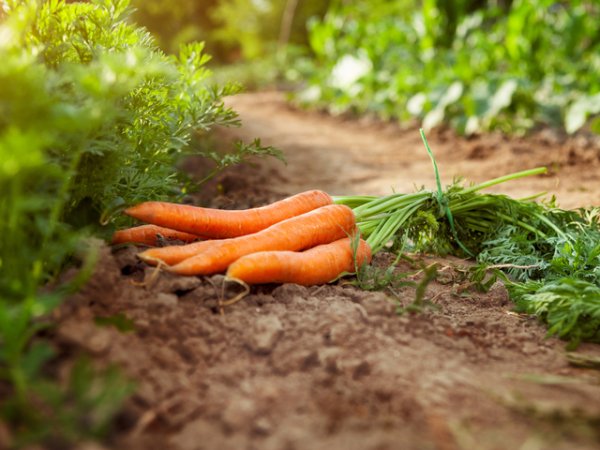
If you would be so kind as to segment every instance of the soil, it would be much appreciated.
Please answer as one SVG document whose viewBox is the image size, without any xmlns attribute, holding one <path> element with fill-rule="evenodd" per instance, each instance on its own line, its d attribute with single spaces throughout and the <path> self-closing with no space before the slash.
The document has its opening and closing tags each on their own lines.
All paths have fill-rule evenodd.
<svg viewBox="0 0 600 450">
<path fill-rule="evenodd" d="M 399 264 L 397 270 L 416 282 L 423 276 L 420 268 L 437 262 L 439 276 L 427 286 L 423 311 L 399 313 L 415 299 L 415 286 L 408 285 L 386 292 L 366 292 L 346 282 L 308 288 L 292 284 L 256 286 L 239 302 L 222 310 L 219 300 L 234 297 L 235 287 L 223 288 L 223 277 L 176 277 L 145 266 L 136 259 L 136 247 L 113 249 L 103 246 L 97 268 L 87 285 L 60 308 L 54 342 L 66 352 L 76 353 L 79 348 L 91 353 L 98 364 L 118 364 L 137 387 L 118 419 L 107 447 L 133 449 L 593 449 L 600 448 L 600 372 L 570 365 L 564 341 L 547 337 L 545 327 L 534 318 L 514 313 L 505 288 L 497 282 L 487 294 L 471 291 L 462 276 L 469 261 L 416 256 Z M 422 146 L 417 128 L 337 118 L 291 108 L 280 93 L 258 93 L 233 97 L 229 102 L 242 117 L 244 127 L 221 132 L 221 137 L 249 139 L 256 137 L 283 150 L 288 164 L 266 159 L 226 172 L 196 200 L 215 206 L 241 208 L 262 204 L 305 189 L 319 188 L 334 194 L 378 194 L 434 186 L 431 164 Z M 445 181 L 461 175 L 475 182 L 540 165 L 549 166 L 550 174 L 501 186 L 496 190 L 519 197 L 546 191 L 556 195 L 564 208 L 600 204 L 600 148 L 591 137 L 566 138 L 550 130 L 541 130 L 526 138 L 509 138 L 493 134 L 466 139 L 445 131 L 430 132 L 429 139 Z M 122 315 L 133 321 L 133 331 L 121 332 L 115 327 L 94 325 L 94 318 Z M 582 344 L 576 352 L 599 358 L 600 345 Z M 378 254 L 375 263 L 383 267 L 391 262 L 390 255 Z"/>
</svg>

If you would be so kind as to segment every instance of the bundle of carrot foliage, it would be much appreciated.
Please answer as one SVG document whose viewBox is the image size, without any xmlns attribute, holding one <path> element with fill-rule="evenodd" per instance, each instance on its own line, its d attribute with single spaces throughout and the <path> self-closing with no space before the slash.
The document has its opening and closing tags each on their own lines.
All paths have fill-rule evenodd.
<svg viewBox="0 0 600 450">
<path fill-rule="evenodd" d="M 515 199 L 502 195 L 479 192 L 484 188 L 517 178 L 543 173 L 545 169 L 533 169 L 468 187 L 456 182 L 443 191 L 421 191 L 409 194 L 393 194 L 383 197 L 336 197 L 334 202 L 351 206 L 356 214 L 358 226 L 374 253 L 382 249 L 388 249 L 395 252 L 410 251 L 441 255 L 452 255 L 474 259 L 479 263 L 471 273 L 471 282 L 485 290 L 498 278 L 502 279 L 519 312 L 534 314 L 549 325 L 549 333 L 569 340 L 572 349 L 582 341 L 600 342 L 600 208 L 565 210 L 556 207 L 553 200 L 545 204 L 526 199 Z"/>
<path fill-rule="evenodd" d="M 223 210 L 161 202 L 145 202 L 127 209 L 124 213 L 150 224 L 116 232 L 112 243 L 135 242 L 155 246 L 159 237 L 184 241 L 186 245 L 173 245 L 145 250 L 138 256 L 144 261 L 153 265 L 164 265 L 169 272 L 184 275 L 207 275 L 226 271 L 227 277 L 249 284 L 290 282 L 306 285 L 327 283 L 346 273 L 353 273 L 358 265 L 370 262 L 371 252 L 367 243 L 359 238 L 354 213 L 348 206 L 334 204 L 329 195 L 321 191 L 314 190 L 301 193 L 266 206 L 245 210 Z"/>
<path fill-rule="evenodd" d="M 413 251 L 472 258 L 479 262 L 472 274 L 472 282 L 485 289 L 498 277 L 503 280 L 518 311 L 536 315 L 549 326 L 549 333 L 569 340 L 572 348 L 582 341 L 600 342 L 600 207 L 566 211 L 555 206 L 554 198 L 548 202 L 535 202 L 535 197 L 516 199 L 497 194 L 481 193 L 484 189 L 515 179 L 545 173 L 544 167 L 511 174 L 472 186 L 465 186 L 458 180 L 443 190 L 436 162 L 424 136 L 421 132 L 424 143 L 432 161 L 437 184 L 437 191 L 423 190 L 408 194 L 399 193 L 381 197 L 371 196 L 336 197 L 334 202 L 352 207 L 355 213 L 359 229 L 374 253 L 385 248 L 397 252 L 409 250 Z M 486 273 L 494 275 L 483 284 Z"/>
</svg>

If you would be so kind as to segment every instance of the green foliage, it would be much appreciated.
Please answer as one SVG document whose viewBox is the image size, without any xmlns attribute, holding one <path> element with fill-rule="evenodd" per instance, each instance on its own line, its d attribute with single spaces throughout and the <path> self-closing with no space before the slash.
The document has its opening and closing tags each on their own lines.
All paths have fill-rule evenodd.
<svg viewBox="0 0 600 450">
<path fill-rule="evenodd" d="M 465 188 L 459 180 L 442 190 L 436 162 L 422 133 L 423 139 L 432 159 L 438 186 L 438 191 L 423 190 L 410 194 L 397 193 L 381 197 L 362 196 L 356 197 L 336 197 L 335 201 L 353 208 L 361 233 L 375 252 L 384 249 L 401 251 L 407 248 L 414 251 L 476 258 L 480 264 L 468 272 L 471 285 L 483 290 L 488 289 L 499 276 L 506 282 L 512 299 L 520 311 L 536 315 L 548 324 L 550 333 L 570 341 L 570 346 L 575 347 L 582 341 L 600 342 L 600 209 L 568 211 L 555 207 L 553 200 L 545 204 L 526 200 L 516 200 L 503 195 L 480 193 L 483 189 L 518 178 L 543 173 L 544 169 L 535 169 L 505 176 Z M 383 278 L 357 274 L 368 280 L 389 283 L 394 272 L 388 269 Z M 488 277 L 489 270 L 495 271 Z M 362 280 L 363 285 L 370 286 Z"/>
<path fill-rule="evenodd" d="M 121 373 L 115 366 L 102 369 L 95 368 L 86 358 L 79 359 L 69 370 L 64 385 L 60 385 L 40 376 L 36 371 L 42 364 L 52 356 L 50 348 L 43 344 L 36 344 L 27 352 L 27 362 L 32 371 L 31 383 L 23 397 L 12 397 L 3 402 L 1 412 L 4 418 L 13 424 L 20 424 L 22 428 L 18 429 L 12 445 L 16 448 L 42 441 L 53 448 L 70 448 L 74 443 L 92 439 L 101 439 L 109 433 L 114 415 L 118 412 L 123 402 L 132 392 L 134 387 L 132 383 L 125 382 Z"/>
<path fill-rule="evenodd" d="M 306 46 L 308 39 L 305 24 L 310 17 L 323 15 L 329 6 L 330 1 L 312 0 L 297 1 L 293 0 L 184 0 L 176 2 L 165 0 L 133 0 L 132 4 L 136 9 L 134 20 L 146 27 L 157 37 L 161 47 L 170 52 L 175 50 L 180 44 L 194 40 L 202 40 L 207 42 L 207 47 L 219 63 L 268 57 L 279 44 L 288 44 Z"/>
<path fill-rule="evenodd" d="M 509 291 L 516 304 L 519 311 L 537 315 L 549 325 L 548 333 L 557 335 L 562 338 L 569 339 L 569 349 L 575 349 L 581 341 L 600 343 L 600 285 L 588 282 L 573 276 L 565 278 L 541 282 L 530 281 L 525 283 L 509 285 Z"/>
<path fill-rule="evenodd" d="M 407 312 L 414 313 L 422 312 L 427 307 L 433 306 L 425 300 L 427 286 L 437 278 L 437 264 L 433 264 L 429 266 L 419 263 L 420 269 L 411 273 L 398 272 L 397 265 L 400 259 L 408 260 L 411 264 L 415 262 L 409 258 L 399 250 L 396 257 L 392 263 L 386 266 L 380 266 L 364 262 L 359 266 L 357 262 L 357 252 L 360 239 L 360 235 L 356 234 L 352 239 L 353 258 L 355 267 L 354 274 L 355 278 L 349 283 L 363 290 L 370 291 L 385 291 L 391 293 L 395 298 L 397 304 L 396 313 L 403 314 Z M 413 287 L 415 290 L 415 295 L 413 301 L 409 304 L 405 306 L 400 302 L 398 290 L 405 287 Z M 421 278 L 418 282 L 413 279 L 422 274 Z M 340 276 L 349 275 L 345 273 Z"/>
<path fill-rule="evenodd" d="M 426 289 L 429 284 L 436 279 L 438 267 L 435 263 L 422 269 L 423 276 L 419 282 L 415 284 L 415 298 L 411 303 L 405 306 L 398 305 L 396 310 L 398 314 L 403 314 L 407 312 L 412 313 L 419 313 L 428 307 L 434 307 L 433 304 L 425 299 Z"/>
<path fill-rule="evenodd" d="M 310 28 L 310 43 L 315 55 L 312 66 L 307 70 L 308 85 L 297 97 L 300 102 L 319 105 L 333 112 L 373 113 L 385 119 L 420 119 L 426 129 L 445 123 L 466 134 L 491 129 L 513 132 L 526 130 L 538 123 L 562 124 L 570 134 L 582 127 L 588 118 L 600 112 L 600 83 L 596 74 L 600 65 L 600 22 L 596 19 L 600 13 L 598 2 L 579 0 L 567 4 L 544 0 L 507 2 L 508 6 L 493 2 L 452 2 L 429 0 L 423 2 L 420 9 L 410 9 L 402 2 L 340 2 L 330 9 L 322 21 L 312 21 Z"/>
<path fill-rule="evenodd" d="M 549 325 L 549 332 L 571 341 L 570 346 L 575 347 L 582 341 L 600 342 L 600 229 L 597 219 L 597 209 L 575 213 L 553 214 L 548 213 L 543 216 L 548 218 L 560 232 L 548 228 L 544 234 L 539 232 L 543 225 L 534 216 L 531 224 L 539 233 L 533 233 L 529 230 L 509 225 L 500 228 L 492 238 L 483 243 L 483 249 L 477 260 L 487 265 L 511 265 L 505 270 L 511 279 L 506 281 L 511 297 L 520 311 L 537 315 Z"/>
<path fill-rule="evenodd" d="M 245 144 L 240 141 L 234 143 L 233 151 L 224 154 L 210 150 L 198 150 L 196 154 L 204 157 L 210 160 L 214 163 L 214 168 L 205 175 L 200 182 L 200 184 L 206 182 L 225 169 L 233 165 L 237 165 L 243 163 L 252 157 L 262 157 L 271 156 L 285 162 L 283 155 L 281 151 L 271 146 L 265 147 L 262 146 L 260 139 L 256 138 L 251 144 Z"/>
<path fill-rule="evenodd" d="M 281 14 L 281 6 L 284 2 L 241 0 L 227 0 L 219 2 L 218 6 L 213 11 L 213 16 L 222 26 L 216 29 L 213 34 L 216 39 L 230 46 L 238 46 L 242 56 L 246 59 L 254 59 L 266 53 L 269 45 L 273 48 L 277 40 Z"/>
<path fill-rule="evenodd" d="M 127 0 L 98 0 L 68 4 L 63 1 L 12 0 L 1 3 L 0 32 L 0 216 L 0 382 L 11 395 L 2 399 L 2 409 L 8 422 L 23 433 L 43 439 L 60 434 L 69 442 L 88 430 L 92 438 L 105 430 L 108 413 L 118 407 L 122 399 L 117 388 L 113 397 L 107 394 L 99 408 L 107 413 L 93 410 L 95 400 L 70 404 L 71 394 L 44 378 L 44 368 L 54 355 L 45 344 L 31 344 L 39 330 L 52 325 L 48 315 L 63 296 L 80 286 L 95 260 L 94 246 L 82 249 L 82 238 L 100 229 L 99 222 L 118 207 L 145 200 L 176 199 L 189 187 L 175 167 L 180 157 L 193 151 L 189 143 L 202 138 L 216 125 L 237 125 L 237 115 L 223 104 L 222 97 L 237 91 L 235 86 L 210 86 L 208 71 L 204 67 L 208 60 L 201 44 L 185 44 L 177 56 L 167 56 L 155 46 L 148 32 L 127 22 L 129 12 Z M 248 155 L 274 154 L 274 150 L 257 144 L 238 145 L 235 155 L 223 155 L 216 161 L 223 166 L 242 161 Z M 49 288 L 67 262 L 76 263 L 76 249 L 81 252 L 80 275 L 70 283 Z M 83 428 L 79 419 L 69 427 L 81 427 L 76 437 L 73 428 L 60 429 L 76 415 L 103 415 Z M 75 371 L 73 376 L 94 384 L 94 378 Z M 62 420 L 62 404 L 74 407 Z"/>
<path fill-rule="evenodd" d="M 5 26 L 12 38 L 2 49 L 5 62 L 0 79 L 3 108 L 2 124 L 11 140 L 28 140 L 24 133 L 36 135 L 35 141 L 46 159 L 37 157 L 42 164 L 50 164 L 72 176 L 66 193 L 70 198 L 63 215 L 72 223 L 82 214 L 84 223 L 89 216 L 98 215 L 118 196 L 131 203 L 150 198 L 169 198 L 178 192 L 182 180 L 172 167 L 186 149 L 194 131 L 205 133 L 215 125 L 236 125 L 236 114 L 222 104 L 221 98 L 236 91 L 236 86 L 212 87 L 207 83 L 208 71 L 202 67 L 208 60 L 199 44 L 185 45 L 178 56 L 165 56 L 152 45 L 150 37 L 144 31 L 127 24 L 125 2 L 77 4 L 67 5 L 61 2 L 51 2 L 38 6 L 21 6 L 31 18 L 29 23 L 17 24 L 17 15 L 12 15 Z"/>
<path fill-rule="evenodd" d="M 104 326 L 113 326 L 121 332 L 123 333 L 130 332 L 135 330 L 135 326 L 134 322 L 123 313 L 120 313 L 115 315 L 103 317 L 101 316 L 95 317 L 94 321 L 97 325 Z"/>
<path fill-rule="evenodd" d="M 188 0 L 173 1 L 167 0 L 131 0 L 133 9 L 132 20 L 148 29 L 156 39 L 159 46 L 169 53 L 176 53 L 182 44 L 198 41 L 208 41 L 212 30 L 216 25 L 210 13 L 220 0 L 204 0 L 200 1 Z M 219 59 L 224 49 L 212 42 L 208 42 L 207 49 L 211 54 Z"/>
<path fill-rule="evenodd" d="M 307 43 L 305 24 L 309 17 L 324 14 L 330 1 L 264 0 L 221 0 L 211 14 L 219 25 L 212 34 L 213 38 L 230 46 L 238 49 L 244 59 L 254 59 L 266 56 L 273 51 L 278 43 L 286 44 L 290 43 L 299 45 Z M 285 38 L 286 28 L 285 18 L 286 14 L 290 14 L 289 35 L 284 43 L 280 41 Z"/>
<path fill-rule="evenodd" d="M 358 233 L 352 241 L 353 257 L 355 269 L 355 279 L 349 283 L 358 287 L 363 290 L 370 291 L 380 291 L 387 290 L 393 292 L 397 289 L 407 286 L 413 286 L 415 282 L 409 281 L 407 273 L 400 273 L 395 269 L 398 262 L 403 255 L 400 252 L 393 263 L 383 267 L 379 267 L 373 264 L 368 264 L 364 262 L 360 265 L 357 264 L 357 253 L 360 236 Z"/>
</svg>

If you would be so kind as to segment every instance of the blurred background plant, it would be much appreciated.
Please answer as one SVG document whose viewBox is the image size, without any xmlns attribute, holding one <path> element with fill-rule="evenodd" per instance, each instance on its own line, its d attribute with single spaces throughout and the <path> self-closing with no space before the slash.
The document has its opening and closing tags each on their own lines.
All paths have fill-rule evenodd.
<svg viewBox="0 0 600 450">
<path fill-rule="evenodd" d="M 220 80 L 241 82 L 248 87 L 260 87 L 281 81 L 286 71 L 287 63 L 299 53 L 307 54 L 309 39 L 306 24 L 311 18 L 324 16 L 332 0 L 189 0 L 174 2 L 163 0 L 132 0 L 135 11 L 132 19 L 147 28 L 156 37 L 159 44 L 166 52 L 176 51 L 180 44 L 195 41 L 205 41 L 207 52 L 213 56 L 212 67 Z"/>
<path fill-rule="evenodd" d="M 137 11 L 134 18 L 156 35 L 163 50 L 172 51 L 181 43 L 196 39 L 205 40 L 220 79 L 242 81 L 250 88 L 284 84 L 298 92 L 296 99 L 299 104 L 321 108 L 334 113 L 373 114 L 385 120 L 418 120 L 427 129 L 446 123 L 464 135 L 494 129 L 510 133 L 522 133 L 540 124 L 546 124 L 574 133 L 589 122 L 592 130 L 600 131 L 600 120 L 593 120 L 600 112 L 600 82 L 596 74 L 600 67 L 600 5 L 596 0 L 557 1 L 553 0 L 424 0 L 417 2 L 402 0 L 189 0 L 172 3 L 164 0 L 133 0 Z"/>
<path fill-rule="evenodd" d="M 589 0 L 559 2 L 551 0 L 462 1 L 424 0 L 418 6 L 412 2 L 376 0 L 368 2 L 335 2 L 322 20 L 312 20 L 309 24 L 310 45 L 315 57 L 304 64 L 307 87 L 296 97 L 301 103 L 319 106 L 332 112 L 372 113 L 384 119 L 419 119 L 427 129 L 446 123 L 462 133 L 469 134 L 484 130 L 498 129 L 508 133 L 522 132 L 540 124 L 560 126 L 570 133 L 579 130 L 589 118 L 600 113 L 600 80 L 596 75 L 600 66 L 600 2 Z M 597 131 L 600 124 L 597 118 L 591 125 Z"/>
</svg>

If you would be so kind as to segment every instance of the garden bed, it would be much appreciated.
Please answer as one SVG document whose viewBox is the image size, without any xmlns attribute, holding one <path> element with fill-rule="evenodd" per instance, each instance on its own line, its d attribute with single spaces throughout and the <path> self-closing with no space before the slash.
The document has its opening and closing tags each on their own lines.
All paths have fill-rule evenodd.
<svg viewBox="0 0 600 450">
<path fill-rule="evenodd" d="M 235 294 L 222 288 L 222 276 L 181 278 L 154 270 L 137 261 L 135 248 L 110 249 L 102 246 L 100 261 L 87 285 L 59 308 L 54 340 L 62 355 L 76 355 L 82 349 L 92 354 L 97 365 L 118 364 L 136 385 L 135 394 L 128 400 L 109 443 L 110 448 L 147 449 L 251 448 L 270 449 L 331 448 L 364 449 L 403 448 L 407 449 L 518 448 L 593 449 L 600 443 L 600 378 L 597 370 L 573 366 L 563 341 L 546 337 L 546 328 L 533 317 L 514 313 L 505 288 L 499 282 L 486 294 L 471 290 L 463 273 L 469 261 L 412 255 L 412 261 L 403 260 L 397 270 L 417 282 L 424 276 L 420 268 L 438 263 L 438 277 L 427 286 L 423 312 L 398 314 L 399 308 L 411 306 L 416 288 L 408 286 L 385 292 L 365 292 L 343 281 L 327 286 L 267 285 L 255 287 L 245 299 L 222 310 L 218 302 Z M 217 207 L 242 208 L 263 204 L 304 189 L 319 188 L 334 194 L 377 194 L 413 191 L 414 185 L 434 187 L 433 171 L 415 128 L 402 130 L 394 125 L 354 121 L 292 110 L 278 93 L 239 96 L 231 100 L 245 127 L 225 133 L 239 137 L 257 136 L 283 150 L 289 164 L 266 160 L 228 170 L 201 193 L 203 202 Z M 530 138 L 507 139 L 493 134 L 464 140 L 447 131 L 431 135 L 430 141 L 445 181 L 460 174 L 475 182 L 543 164 L 549 167 L 551 175 L 523 180 L 496 188 L 515 197 L 546 191 L 557 194 L 561 207 L 577 207 L 600 203 L 599 150 L 592 138 L 566 139 L 545 129 Z M 583 343 L 576 353 L 600 358 L 600 347 Z M 392 259 L 379 253 L 374 263 L 384 268 Z M 69 366 L 70 356 L 65 356 L 60 364 Z"/>
</svg>

